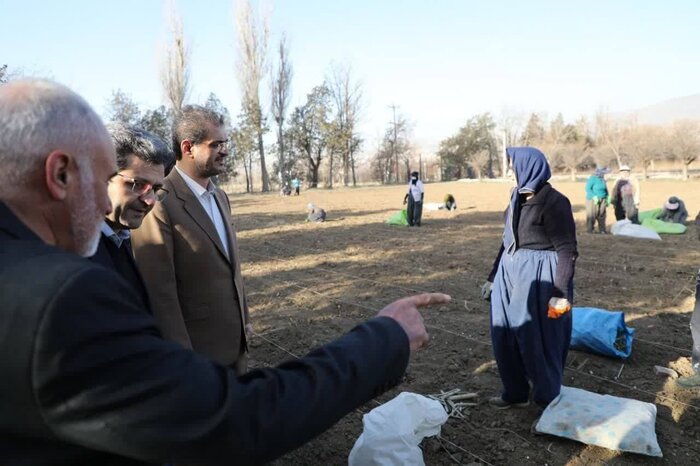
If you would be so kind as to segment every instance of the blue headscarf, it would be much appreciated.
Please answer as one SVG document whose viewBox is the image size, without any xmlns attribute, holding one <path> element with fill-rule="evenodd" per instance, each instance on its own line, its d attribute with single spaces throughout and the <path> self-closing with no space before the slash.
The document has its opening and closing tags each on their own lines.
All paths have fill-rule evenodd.
<svg viewBox="0 0 700 466">
<path fill-rule="evenodd" d="M 506 222 L 503 237 L 503 243 L 506 253 L 513 253 L 517 247 L 517 231 L 520 209 L 520 194 L 535 193 L 541 189 L 551 177 L 551 172 L 545 156 L 540 150 L 532 147 L 511 147 L 506 149 L 507 156 L 512 162 L 513 169 L 518 186 L 512 192 L 510 204 L 506 217 Z"/>
<path fill-rule="evenodd" d="M 596 168 L 594 175 L 599 178 L 603 179 L 605 174 L 609 173 L 609 169 L 607 168 Z"/>
</svg>

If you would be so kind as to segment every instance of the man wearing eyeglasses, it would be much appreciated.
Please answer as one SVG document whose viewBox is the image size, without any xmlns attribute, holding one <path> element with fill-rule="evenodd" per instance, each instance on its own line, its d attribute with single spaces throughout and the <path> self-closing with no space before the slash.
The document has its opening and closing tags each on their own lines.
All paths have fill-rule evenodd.
<svg viewBox="0 0 700 466">
<path fill-rule="evenodd" d="M 116 271 L 137 291 L 145 306 L 149 307 L 148 292 L 134 260 L 130 236 L 131 230 L 138 228 L 157 201 L 162 201 L 168 193 L 163 184 L 166 167 L 171 166 L 174 160 L 174 154 L 163 141 L 147 131 L 116 123 L 108 127 L 116 150 L 118 171 L 108 184 L 108 193 L 112 206 L 112 212 L 102 221 L 100 240 L 97 251 L 91 259 Z"/>
<path fill-rule="evenodd" d="M 235 231 L 232 225 L 229 200 L 225 192 L 215 186 L 210 177 L 223 173 L 228 155 L 228 142 L 223 117 L 212 110 L 199 106 L 185 106 L 173 124 L 173 150 L 177 159 L 175 167 L 165 179 L 163 187 L 170 192 L 164 201 L 156 203 L 153 211 L 133 233 L 133 243 L 136 262 L 147 285 L 151 301 L 151 308 L 164 336 L 234 369 L 240 374 L 247 370 L 247 335 L 251 330 L 241 271 Z"/>
</svg>

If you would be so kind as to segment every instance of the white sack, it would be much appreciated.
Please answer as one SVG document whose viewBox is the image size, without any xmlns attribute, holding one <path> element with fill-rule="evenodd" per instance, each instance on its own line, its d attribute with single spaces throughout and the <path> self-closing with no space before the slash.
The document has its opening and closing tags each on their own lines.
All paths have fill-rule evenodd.
<svg viewBox="0 0 700 466">
<path fill-rule="evenodd" d="M 656 437 L 655 424 L 657 410 L 654 404 L 608 395 L 601 395 L 580 389 L 562 386 L 560 395 L 551 402 L 541 416 L 535 428 L 539 432 L 576 440 L 583 443 L 620 451 L 630 452 L 659 457 L 663 456 Z"/>
<path fill-rule="evenodd" d="M 627 219 L 622 219 L 613 224 L 611 231 L 613 235 L 618 235 L 646 239 L 662 240 L 657 232 L 641 225 L 634 224 Z"/>
<path fill-rule="evenodd" d="M 424 437 L 440 434 L 440 426 L 446 422 L 448 416 L 445 410 L 439 402 L 414 393 L 403 392 L 396 397 L 371 411 L 363 417 L 363 432 L 357 440 L 348 458 L 348 466 L 424 466 L 422 451 L 418 446 Z"/>
</svg>

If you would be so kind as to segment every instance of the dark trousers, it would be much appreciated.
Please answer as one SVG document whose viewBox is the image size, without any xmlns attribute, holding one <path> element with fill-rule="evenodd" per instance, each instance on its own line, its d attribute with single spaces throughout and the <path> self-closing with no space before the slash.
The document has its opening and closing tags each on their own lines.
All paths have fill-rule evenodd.
<svg viewBox="0 0 700 466">
<path fill-rule="evenodd" d="M 637 209 L 635 205 L 633 196 L 626 196 L 622 197 L 619 197 L 615 200 L 614 205 L 615 216 L 617 221 L 621 220 L 626 218 L 627 219 L 634 223 L 639 223 L 638 218 L 638 213 Z"/>
<path fill-rule="evenodd" d="M 408 203 L 407 208 L 407 220 L 410 227 L 415 225 L 420 226 L 422 214 L 422 201 L 414 201 L 413 197 L 409 195 Z"/>
<path fill-rule="evenodd" d="M 624 210 L 625 217 L 633 223 L 639 224 L 638 213 L 637 207 L 635 205 L 633 196 L 624 196 L 622 199 L 622 206 Z"/>
<path fill-rule="evenodd" d="M 604 198 L 597 203 L 596 203 L 591 199 L 586 200 L 586 220 L 587 232 L 593 233 L 596 221 L 598 222 L 598 228 L 601 233 L 606 233 L 606 201 Z"/>
<path fill-rule="evenodd" d="M 519 249 L 512 254 L 503 254 L 494 280 L 491 298 L 491 334 L 494 354 L 503 386 L 502 399 L 508 402 L 517 403 L 527 401 L 531 382 L 533 399 L 539 406 L 546 406 L 559 394 L 572 331 L 572 313 L 568 312 L 556 320 L 547 316 L 548 302 L 553 293 L 557 262 L 557 252 Z"/>
</svg>

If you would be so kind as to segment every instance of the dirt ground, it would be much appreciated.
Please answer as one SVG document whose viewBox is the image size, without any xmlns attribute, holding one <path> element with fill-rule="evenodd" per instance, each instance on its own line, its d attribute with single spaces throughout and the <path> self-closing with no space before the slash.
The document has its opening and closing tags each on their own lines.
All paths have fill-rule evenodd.
<svg viewBox="0 0 700 466">
<path fill-rule="evenodd" d="M 442 427 L 442 440 L 426 439 L 422 444 L 426 465 L 483 465 L 696 464 L 700 461 L 700 391 L 678 390 L 672 382 L 654 375 L 655 364 L 673 368 L 683 375 L 691 375 L 689 318 L 692 310 L 695 274 L 700 264 L 700 243 L 693 225 L 685 235 L 666 236 L 659 242 L 585 233 L 584 183 L 560 182 L 552 183 L 572 200 L 577 225 L 580 257 L 577 264 L 575 305 L 625 311 L 628 325 L 637 330 L 631 357 L 626 362 L 571 350 L 563 384 L 592 391 L 655 403 L 658 409 L 656 428 L 664 459 L 624 454 L 553 437 L 532 435 L 529 428 L 536 416 L 535 409 L 495 411 L 487 405 L 487 398 L 500 392 L 500 383 L 490 345 L 488 304 L 480 299 L 480 288 L 490 269 L 502 235 L 502 212 L 508 200 L 509 184 L 495 182 L 451 182 L 426 185 L 426 202 L 440 202 L 445 193 L 453 193 L 460 209 L 455 213 L 425 211 L 421 229 L 386 225 L 383 220 L 401 207 L 405 186 L 302 191 L 301 196 L 283 198 L 276 195 L 231 195 L 243 266 L 255 333 L 251 346 L 252 366 L 274 365 L 294 355 L 300 355 L 348 330 L 396 298 L 422 291 L 439 291 L 452 295 L 453 303 L 424 312 L 431 337 L 430 346 L 413 357 L 403 384 L 377 399 L 383 403 L 405 390 L 425 395 L 456 388 L 479 393 L 478 406 L 469 409 L 465 420 L 451 419 Z M 362 416 L 378 404 L 373 402 L 350 414 L 317 439 L 274 462 L 278 465 L 346 465 L 349 452 L 362 430 Z M 677 195 L 685 200 L 692 220 L 700 207 L 700 181 L 642 181 L 642 210 L 659 207 L 668 196 Z M 305 206 L 312 201 L 329 212 L 325 224 L 305 224 Z M 615 220 L 609 211 L 608 226 Z"/>
</svg>

